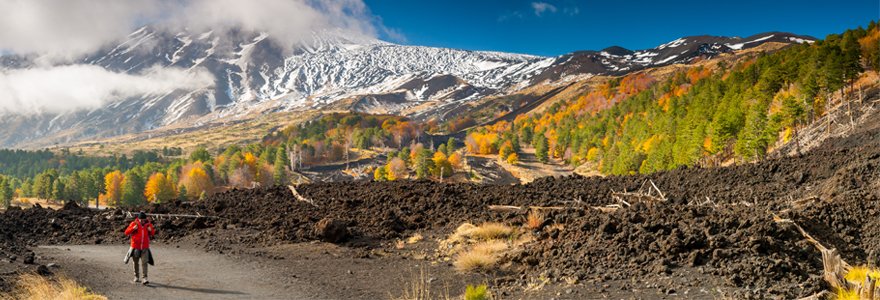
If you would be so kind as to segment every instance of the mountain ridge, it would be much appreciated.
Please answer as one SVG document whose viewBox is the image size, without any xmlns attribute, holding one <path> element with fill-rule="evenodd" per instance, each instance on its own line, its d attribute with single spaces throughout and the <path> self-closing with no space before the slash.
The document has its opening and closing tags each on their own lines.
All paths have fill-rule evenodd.
<svg viewBox="0 0 880 300">
<path fill-rule="evenodd" d="M 206 69 L 214 78 L 215 87 L 188 91 L 168 91 L 147 97 L 124 99 L 97 109 L 50 115 L 6 117 L 0 124 L 13 129 L 0 136 L 0 146 L 37 146 L 132 133 L 187 123 L 198 125 L 222 118 L 236 118 L 254 112 L 255 107 L 277 111 L 320 109 L 346 98 L 358 99 L 351 109 L 364 112 L 400 113 L 408 108 L 426 106 L 429 110 L 418 114 L 431 117 L 430 109 L 462 105 L 485 96 L 506 94 L 531 85 L 563 82 L 596 75 L 620 75 L 646 68 L 688 62 L 692 59 L 750 48 L 771 41 L 792 43 L 813 41 L 808 37 L 776 32 L 754 35 L 746 39 L 704 36 L 684 37 L 650 49 L 635 51 L 616 46 L 597 51 L 578 51 L 556 57 L 546 57 L 522 54 L 403 45 L 331 31 L 313 32 L 309 41 L 291 49 L 280 46 L 265 33 L 236 31 L 221 33 L 210 31 L 199 33 L 170 33 L 145 26 L 130 34 L 127 39 L 85 58 L 80 62 L 120 73 L 138 73 L 150 68 Z M 31 58 L 3 56 L 0 60 L 0 67 L 8 70 L 32 67 Z"/>
</svg>

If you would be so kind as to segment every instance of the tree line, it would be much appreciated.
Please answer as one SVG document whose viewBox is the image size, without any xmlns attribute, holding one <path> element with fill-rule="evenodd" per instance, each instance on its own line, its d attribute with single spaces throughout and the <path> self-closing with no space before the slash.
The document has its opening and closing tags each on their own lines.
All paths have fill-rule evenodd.
<svg viewBox="0 0 880 300">
<path fill-rule="evenodd" d="M 484 154 L 498 154 L 500 159 L 506 159 L 522 147 L 534 147 L 537 158 L 543 162 L 556 159 L 575 165 L 593 161 L 604 174 L 646 173 L 696 164 L 708 156 L 719 155 L 746 160 L 762 158 L 776 141 L 789 141 L 796 136 L 797 129 L 822 116 L 830 99 L 837 94 L 851 93 L 853 85 L 865 68 L 878 70 L 880 34 L 877 24 L 872 21 L 867 29 L 860 28 L 827 36 L 823 41 L 794 45 L 772 53 L 761 53 L 756 57 L 729 66 L 722 63 L 712 69 L 700 67 L 691 68 L 659 81 L 643 72 L 609 80 L 599 87 L 581 96 L 554 104 L 542 113 L 518 116 L 512 123 L 504 122 L 471 130 L 465 140 L 469 152 Z"/>
</svg>

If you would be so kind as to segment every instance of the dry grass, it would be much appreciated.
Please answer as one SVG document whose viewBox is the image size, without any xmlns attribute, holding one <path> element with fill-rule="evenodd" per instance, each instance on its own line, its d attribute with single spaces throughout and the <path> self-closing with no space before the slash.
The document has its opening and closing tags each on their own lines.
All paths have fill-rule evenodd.
<svg viewBox="0 0 880 300">
<path fill-rule="evenodd" d="M 495 254 L 471 250 L 460 254 L 456 258 L 453 264 L 456 269 L 461 272 L 482 271 L 490 270 L 494 267 L 498 260 L 498 256 Z"/>
<path fill-rule="evenodd" d="M 465 237 L 487 241 L 495 239 L 503 239 L 511 237 L 514 233 L 514 229 L 509 226 L 499 223 L 490 222 L 475 226 L 466 223 L 462 225 L 457 229 L 455 234 L 456 236 Z"/>
<path fill-rule="evenodd" d="M 527 228 L 533 230 L 537 230 L 541 228 L 545 220 L 545 217 L 543 213 L 536 209 L 532 209 L 527 216 L 527 220 L 526 224 Z"/>
<path fill-rule="evenodd" d="M 471 248 L 471 251 L 480 253 L 497 255 L 505 251 L 509 248 L 508 244 L 502 241 L 495 240 L 489 241 L 479 243 L 475 245 Z"/>
<path fill-rule="evenodd" d="M 506 242 L 497 240 L 492 240 L 476 244 L 467 251 L 458 254 L 453 263 L 454 267 L 459 271 L 463 272 L 480 271 L 486 271 L 490 270 L 495 266 L 502 254 L 503 254 L 509 249 L 509 245 Z"/>
<path fill-rule="evenodd" d="M 391 296 L 391 299 L 398 300 L 429 300 L 442 299 L 449 300 L 454 299 L 448 295 L 448 289 L 444 295 L 433 295 L 432 292 L 430 276 L 423 266 L 420 270 L 418 275 L 413 274 L 413 279 L 404 288 L 403 295 L 398 297 Z"/>
<path fill-rule="evenodd" d="M 16 288 L 11 295 L 5 296 L 0 296 L 0 299 L 39 300 L 51 299 L 56 300 L 106 300 L 106 297 L 92 293 L 86 288 L 67 278 L 59 278 L 56 280 L 51 280 L 41 276 L 32 274 L 26 274 L 19 277 Z"/>
</svg>

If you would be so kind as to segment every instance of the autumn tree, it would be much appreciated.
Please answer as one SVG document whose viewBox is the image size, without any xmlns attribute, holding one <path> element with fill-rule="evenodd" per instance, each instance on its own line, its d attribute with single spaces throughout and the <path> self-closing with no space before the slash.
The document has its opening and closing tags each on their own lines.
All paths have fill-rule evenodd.
<svg viewBox="0 0 880 300">
<path fill-rule="evenodd" d="M 448 160 L 451 165 L 454 169 L 461 169 L 462 167 L 462 158 L 460 154 L 456 152 L 449 155 Z"/>
<path fill-rule="evenodd" d="M 117 170 L 105 175 L 104 183 L 105 187 L 105 192 L 104 196 L 105 200 L 108 205 L 115 205 L 117 206 L 121 204 L 122 194 L 121 187 L 124 180 L 124 175 L 121 171 Z"/>
<path fill-rule="evenodd" d="M 499 154 L 499 160 L 505 160 L 512 154 L 516 153 L 512 142 L 508 140 L 503 143 L 500 148 L 499 151 L 498 156 Z"/>
<path fill-rule="evenodd" d="M 193 199 L 199 199 L 204 194 L 210 194 L 213 189 L 213 182 L 206 172 L 203 164 L 199 163 L 193 163 L 183 168 L 184 173 L 181 177 L 181 181 L 186 190 L 188 198 Z"/>
<path fill-rule="evenodd" d="M 387 180 L 387 176 L 386 167 L 384 166 L 378 166 L 374 171 L 374 180 L 377 181 L 385 181 Z"/>
<path fill-rule="evenodd" d="M 146 183 L 144 195 L 149 203 L 162 203 L 173 199 L 176 195 L 174 189 L 174 185 L 165 174 L 158 172 L 150 176 Z"/>
<path fill-rule="evenodd" d="M 519 160 L 519 158 L 517 154 L 515 153 L 510 153 L 506 159 L 506 162 L 509 164 L 514 165 L 518 164 Z"/>
<path fill-rule="evenodd" d="M 431 171 L 434 176 L 444 178 L 451 176 L 453 172 L 453 169 L 451 164 L 448 160 L 447 156 L 444 152 L 438 151 L 433 154 L 432 161 L 433 167 Z"/>
<path fill-rule="evenodd" d="M 395 157 L 390 160 L 386 166 L 386 179 L 394 181 L 392 180 L 402 179 L 406 177 L 407 171 L 406 163 L 399 157 Z"/>
</svg>

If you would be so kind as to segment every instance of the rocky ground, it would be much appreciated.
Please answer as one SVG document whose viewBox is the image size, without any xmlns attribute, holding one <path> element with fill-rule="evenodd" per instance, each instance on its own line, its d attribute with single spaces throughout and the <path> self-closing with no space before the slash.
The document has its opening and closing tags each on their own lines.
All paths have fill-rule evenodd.
<svg viewBox="0 0 880 300">
<path fill-rule="evenodd" d="M 518 226 L 525 222 L 525 212 L 487 210 L 488 205 L 551 206 L 564 208 L 547 212 L 543 228 L 533 232 L 536 239 L 521 250 L 503 258 L 499 270 L 483 275 L 493 288 L 508 295 L 519 295 L 537 280 L 548 283 L 546 296 L 583 298 L 585 293 L 641 298 L 668 297 L 690 298 L 785 299 L 807 296 L 826 288 L 821 279 L 821 255 L 790 225 L 774 222 L 774 216 L 793 220 L 824 244 L 838 249 L 849 264 L 864 264 L 872 251 L 880 255 L 880 120 L 869 122 L 846 137 L 827 140 L 822 146 L 801 155 L 714 169 L 688 168 L 637 176 L 543 178 L 526 185 L 491 185 L 449 184 L 425 181 L 318 183 L 298 186 L 297 191 L 315 204 L 297 200 L 286 186 L 224 192 L 195 203 L 168 203 L 141 208 L 149 212 L 198 214 L 220 218 L 157 220 L 163 244 L 193 242 L 205 250 L 218 253 L 264 255 L 252 250 L 322 240 L 346 247 L 348 255 L 362 259 L 389 259 L 408 256 L 430 261 L 438 240 L 464 222 L 498 221 Z M 24 269 L 36 270 L 43 262 L 31 250 L 37 245 L 122 243 L 126 216 L 122 210 L 96 211 L 68 205 L 61 209 L 12 209 L 0 216 L 0 256 L 6 263 L 0 269 L 0 287 L 8 289 L 10 276 Z M 668 201 L 651 204 L 637 203 L 613 212 L 603 212 L 590 207 L 617 203 L 611 193 L 638 190 L 650 178 Z M 400 249 L 395 242 L 417 233 L 430 237 L 412 249 Z"/>
</svg>

